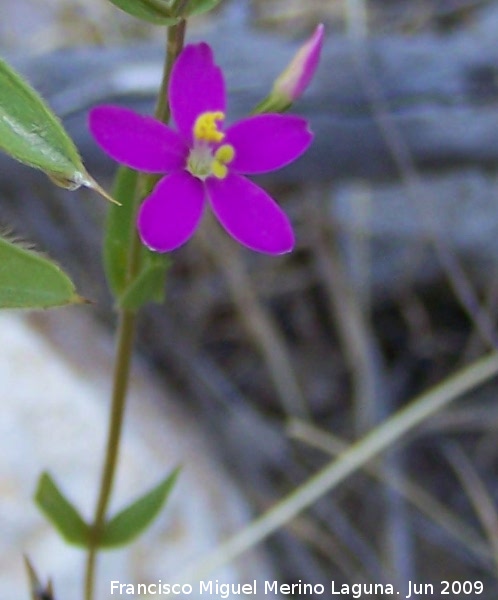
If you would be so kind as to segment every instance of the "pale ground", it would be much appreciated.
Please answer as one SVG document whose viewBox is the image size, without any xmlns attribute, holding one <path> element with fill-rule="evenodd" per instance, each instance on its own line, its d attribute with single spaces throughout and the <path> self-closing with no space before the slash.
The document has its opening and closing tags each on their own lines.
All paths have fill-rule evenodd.
<svg viewBox="0 0 498 600">
<path fill-rule="evenodd" d="M 93 323 L 88 313 L 92 309 L 79 307 L 29 316 L 20 312 L 0 311 L 0 572 L 0 598 L 28 598 L 22 555 L 27 554 L 43 578 L 53 575 L 58 600 L 75 600 L 81 598 L 81 580 L 83 553 L 64 545 L 33 504 L 32 497 L 39 474 L 47 469 L 87 517 L 92 513 L 100 467 L 104 434 L 112 350 L 111 340 Z M 216 546 L 223 537 L 243 526 L 250 518 L 246 505 L 217 463 L 196 424 L 194 415 L 188 415 L 163 391 L 154 377 L 143 365 L 137 364 L 134 374 L 115 505 L 116 509 L 152 486 L 178 464 L 183 464 L 183 471 L 168 506 L 153 528 L 125 551 L 106 553 L 100 571 L 100 598 L 109 597 L 109 581 L 142 582 L 171 581 L 192 561 Z M 211 575 L 223 582 L 249 581 L 270 577 L 260 557 L 248 554 L 238 563 Z"/>
</svg>

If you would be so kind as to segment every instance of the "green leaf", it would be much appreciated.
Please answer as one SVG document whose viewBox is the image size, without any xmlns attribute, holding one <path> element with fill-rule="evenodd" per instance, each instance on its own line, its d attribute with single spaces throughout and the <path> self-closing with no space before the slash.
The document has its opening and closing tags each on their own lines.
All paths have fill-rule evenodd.
<svg viewBox="0 0 498 600">
<path fill-rule="evenodd" d="M 60 534 L 68 543 L 82 547 L 87 547 L 90 535 L 90 528 L 82 518 L 77 510 L 64 496 L 48 473 L 44 472 L 40 477 L 35 495 L 35 502 L 47 518 L 54 526 Z"/>
<path fill-rule="evenodd" d="M 165 283 L 166 273 L 171 263 L 169 257 L 146 251 L 147 255 L 144 266 L 137 277 L 126 290 L 121 297 L 118 304 L 125 309 L 136 311 L 148 302 L 163 303 L 165 294 Z"/>
<path fill-rule="evenodd" d="M 177 24 L 181 18 L 185 18 L 207 12 L 219 4 L 221 0 L 190 0 L 183 4 L 183 0 L 110 0 L 110 2 L 122 10 L 133 16 L 157 25 L 165 25 L 169 26 Z"/>
<path fill-rule="evenodd" d="M 127 544 L 135 538 L 148 527 L 161 510 L 169 495 L 173 488 L 179 473 L 179 469 L 177 468 L 157 486 L 109 520 L 104 527 L 100 541 L 100 547 L 105 548 L 110 548 Z"/>
<path fill-rule="evenodd" d="M 35 90 L 13 69 L 0 59 L 0 148 L 19 161 L 44 172 L 57 184 L 68 189 L 75 189 L 83 185 L 92 188 L 101 193 L 101 189 L 85 170 L 77 149 L 58 119 Z"/>
<path fill-rule="evenodd" d="M 182 12 L 181 16 L 186 17 L 197 15 L 210 11 L 214 8 L 219 4 L 221 0 L 191 0 L 187 2 L 186 6 Z M 177 0 L 175 3 L 176 5 L 180 4 L 181 0 Z"/>
<path fill-rule="evenodd" d="M 76 293 L 74 285 L 67 275 L 55 264 L 45 257 L 10 241 L 0 238 L 0 308 L 46 308 L 84 302 Z"/>
<path fill-rule="evenodd" d="M 120 167 L 117 174 L 113 195 L 121 202 L 121 206 L 110 205 L 109 210 L 104 241 L 104 260 L 106 275 L 110 288 L 121 307 L 130 310 L 137 310 L 148 302 L 162 302 L 164 298 L 164 291 L 166 271 L 170 264 L 170 260 L 167 256 L 152 252 L 143 246 L 141 250 L 138 275 L 129 283 L 127 279 L 127 273 L 130 248 L 136 233 L 135 221 L 136 217 L 135 197 L 137 185 L 138 173 L 130 168 Z"/>
<path fill-rule="evenodd" d="M 117 174 L 113 191 L 113 196 L 120 202 L 122 206 L 110 205 L 106 225 L 104 241 L 104 263 L 108 284 L 115 297 L 119 297 L 124 291 L 126 287 L 126 273 L 129 249 L 135 229 L 134 225 L 135 215 L 134 200 L 138 176 L 137 171 L 124 167 L 120 167 Z"/>
<path fill-rule="evenodd" d="M 171 0 L 110 0 L 110 2 L 122 10 L 133 16 L 151 23 L 159 25 L 164 25 L 169 26 L 177 24 L 181 18 L 174 17 L 171 11 Z"/>
</svg>

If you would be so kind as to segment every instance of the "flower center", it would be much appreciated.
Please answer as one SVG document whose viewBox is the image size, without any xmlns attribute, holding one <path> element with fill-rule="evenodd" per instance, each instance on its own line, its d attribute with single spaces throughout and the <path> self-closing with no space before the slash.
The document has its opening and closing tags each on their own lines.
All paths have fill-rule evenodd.
<svg viewBox="0 0 498 600">
<path fill-rule="evenodd" d="M 219 122 L 224 120 L 225 114 L 220 111 L 202 113 L 196 120 L 193 127 L 193 131 L 194 143 L 189 155 L 187 163 L 187 169 L 195 176 L 203 180 L 212 175 L 219 179 L 224 179 L 228 173 L 227 165 L 234 159 L 235 151 L 232 145 L 228 144 L 224 144 L 216 148 L 215 145 L 223 141 L 225 134 L 219 130 Z"/>
</svg>

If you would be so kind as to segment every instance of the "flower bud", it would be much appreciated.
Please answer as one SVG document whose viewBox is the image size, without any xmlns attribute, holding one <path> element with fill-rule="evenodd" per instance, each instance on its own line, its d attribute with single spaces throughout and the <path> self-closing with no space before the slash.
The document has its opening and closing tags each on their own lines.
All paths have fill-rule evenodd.
<svg viewBox="0 0 498 600">
<path fill-rule="evenodd" d="M 317 68 L 323 43 L 324 32 L 324 28 L 323 24 L 319 24 L 310 38 L 298 51 L 286 69 L 276 80 L 272 90 L 273 94 L 286 97 L 291 103 L 300 97 L 309 84 Z"/>
<path fill-rule="evenodd" d="M 307 42 L 301 46 L 287 67 L 275 81 L 270 95 L 261 102 L 255 109 L 254 113 L 279 112 L 283 112 L 289 108 L 295 100 L 299 98 L 310 83 L 318 65 L 323 44 L 324 32 L 324 28 L 323 24 L 319 24 Z"/>
</svg>

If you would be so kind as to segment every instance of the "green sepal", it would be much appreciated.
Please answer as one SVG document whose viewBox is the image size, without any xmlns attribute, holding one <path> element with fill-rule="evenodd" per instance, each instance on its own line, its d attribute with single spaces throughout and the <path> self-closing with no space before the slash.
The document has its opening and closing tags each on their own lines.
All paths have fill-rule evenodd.
<svg viewBox="0 0 498 600">
<path fill-rule="evenodd" d="M 58 185 L 70 189 L 76 189 L 82 185 L 101 191 L 85 169 L 76 147 L 59 120 L 36 91 L 11 67 L 4 61 L 0 59 L 0 148 L 17 160 L 32 167 L 42 170 Z"/>
<path fill-rule="evenodd" d="M 254 107 L 250 114 L 254 115 L 270 113 L 283 113 L 291 108 L 292 104 L 288 99 L 276 94 L 271 93 Z"/>
<path fill-rule="evenodd" d="M 180 17 L 175 17 L 171 9 L 172 4 L 171 0 L 108 0 L 113 4 L 130 15 L 153 24 L 165 26 L 171 26 L 176 24 L 180 21 Z"/>
<path fill-rule="evenodd" d="M 151 252 L 144 248 L 145 255 L 140 273 L 123 293 L 119 299 L 119 306 L 124 309 L 136 311 L 148 302 L 163 303 L 165 296 L 165 282 L 167 270 L 171 264 L 171 259 L 167 256 Z"/>
<path fill-rule="evenodd" d="M 57 265 L 47 258 L 23 247 L 17 243 L 0 238 L 0 308 L 11 308 L 42 309 L 70 304 L 86 302 L 76 292 L 73 282 Z"/>
<path fill-rule="evenodd" d="M 34 499 L 36 504 L 46 517 L 54 526 L 62 537 L 67 543 L 81 547 L 87 547 L 90 539 L 90 528 L 80 515 L 76 508 L 62 493 L 48 473 L 44 471 L 39 479 Z"/>
<path fill-rule="evenodd" d="M 179 472 L 179 468 L 176 468 L 158 485 L 110 519 L 105 525 L 100 538 L 99 547 L 105 549 L 124 545 L 132 541 L 149 526 L 159 513 L 169 496 L 177 479 Z"/>
</svg>

